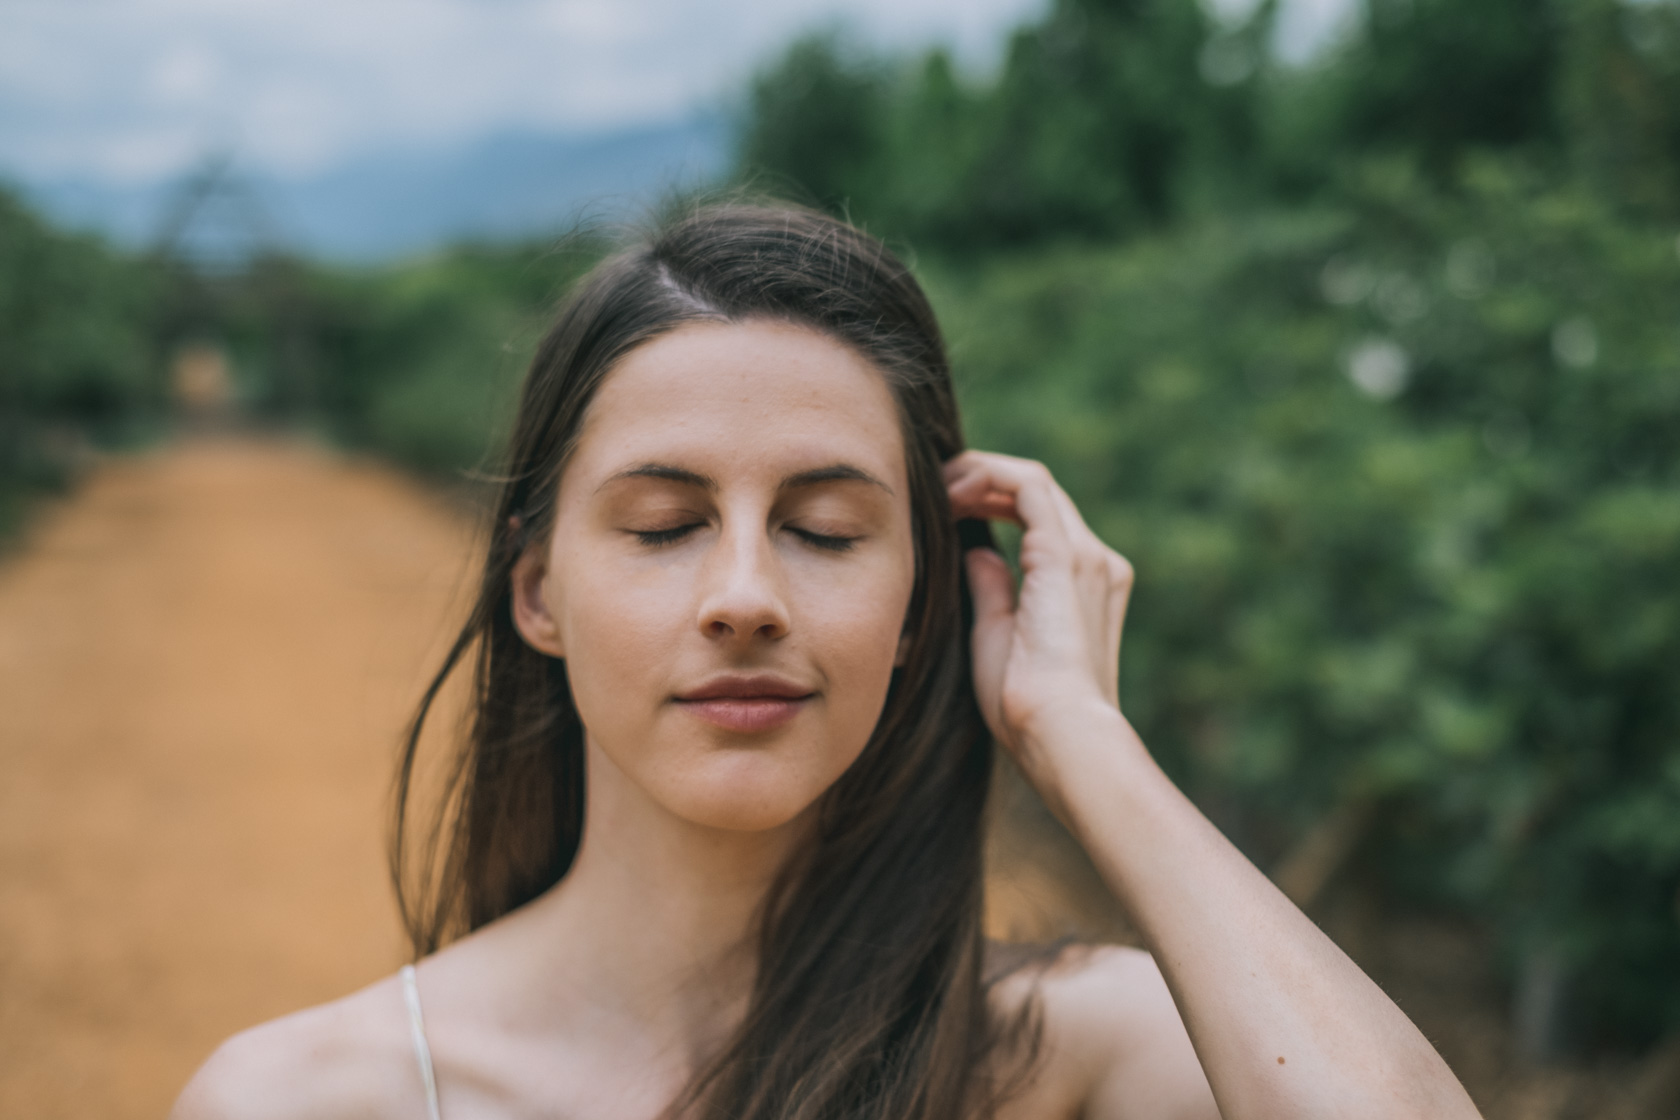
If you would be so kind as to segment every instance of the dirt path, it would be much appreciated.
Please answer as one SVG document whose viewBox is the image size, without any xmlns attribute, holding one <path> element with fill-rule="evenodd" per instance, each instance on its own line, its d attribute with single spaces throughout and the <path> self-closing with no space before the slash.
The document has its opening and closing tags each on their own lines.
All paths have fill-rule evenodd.
<svg viewBox="0 0 1680 1120">
<path fill-rule="evenodd" d="M 197 441 L 103 468 L 68 502 L 40 519 L 20 550 L 0 565 L 0 1117 L 159 1117 L 218 1039 L 261 1019 L 345 993 L 391 971 L 402 951 L 383 866 L 383 807 L 395 738 L 458 604 L 470 547 L 465 520 L 396 474 L 297 445 Z"/>
</svg>

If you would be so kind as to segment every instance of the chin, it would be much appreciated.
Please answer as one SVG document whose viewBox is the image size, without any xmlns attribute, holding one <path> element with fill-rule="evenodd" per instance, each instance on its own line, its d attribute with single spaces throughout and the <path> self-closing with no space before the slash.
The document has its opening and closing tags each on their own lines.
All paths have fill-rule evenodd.
<svg viewBox="0 0 1680 1120">
<path fill-rule="evenodd" d="M 684 769 L 682 777 L 660 799 L 673 814 L 701 827 L 740 832 L 766 832 L 786 827 L 810 808 L 846 767 L 816 767 L 809 759 L 797 760 L 779 756 L 777 752 L 760 749 L 713 749 Z"/>
</svg>

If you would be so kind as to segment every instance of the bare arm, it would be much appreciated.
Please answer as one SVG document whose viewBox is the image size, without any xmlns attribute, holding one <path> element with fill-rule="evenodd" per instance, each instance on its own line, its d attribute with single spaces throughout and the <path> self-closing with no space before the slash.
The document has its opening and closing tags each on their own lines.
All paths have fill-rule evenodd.
<svg viewBox="0 0 1680 1120">
<path fill-rule="evenodd" d="M 1117 692 L 1119 641 L 1131 584 L 1131 567 L 1097 539 L 1042 465 L 1009 457 L 969 452 L 949 463 L 946 476 L 957 516 L 1009 519 L 1024 525 L 1021 553 L 1023 579 L 1018 602 L 1003 558 L 983 550 L 968 554 L 977 618 L 974 639 L 977 690 L 993 732 L 1014 754 L 1031 782 L 1081 841 L 1109 886 L 1127 908 L 1157 960 L 1225 1120 L 1331 1117 L 1477 1118 L 1478 1112 L 1446 1064 L 1393 1002 L 1207 821 L 1161 771 L 1119 710 Z M 1120 1097 L 1099 1073 L 1088 1103 L 1092 1117 L 1119 1117 L 1105 1102 Z"/>
</svg>

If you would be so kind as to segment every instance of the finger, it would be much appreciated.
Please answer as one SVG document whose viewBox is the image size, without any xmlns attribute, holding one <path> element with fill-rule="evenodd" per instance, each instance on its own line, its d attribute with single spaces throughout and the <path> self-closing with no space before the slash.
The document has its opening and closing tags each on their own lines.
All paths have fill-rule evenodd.
<svg viewBox="0 0 1680 1120">
<path fill-rule="evenodd" d="M 950 484 L 973 470 L 976 464 L 985 453 L 970 449 L 960 452 L 943 463 L 941 469 L 946 482 Z"/>
<path fill-rule="evenodd" d="M 965 480 L 984 475 L 998 469 L 1020 471 L 1043 470 L 1043 465 L 1037 461 L 994 452 L 970 450 L 958 454 L 942 464 L 942 471 L 948 485 L 954 485 Z"/>
<path fill-rule="evenodd" d="M 1052 495 L 1061 514 L 1070 539 L 1081 552 L 1082 565 L 1098 569 L 1107 575 L 1108 561 L 1111 551 L 1085 520 L 1072 498 L 1061 485 L 1052 479 Z"/>
<path fill-rule="evenodd" d="M 970 487 L 963 490 L 953 491 L 949 497 L 954 519 L 973 518 L 1021 523 L 1021 519 L 1014 497 L 998 491 Z"/>
<path fill-rule="evenodd" d="M 1052 546 L 1067 542 L 1067 529 L 1062 511 L 1055 496 L 1056 486 L 1047 469 L 1040 463 L 996 454 L 975 452 L 961 467 L 950 487 L 953 502 L 981 506 L 998 501 L 993 495 L 1002 495 L 1013 499 L 1017 521 L 1029 532 L 1040 531 Z"/>
<path fill-rule="evenodd" d="M 1131 581 L 1130 565 L 1102 541 L 1084 520 L 1070 495 L 1051 478 L 1049 490 L 1067 533 L 1073 579 L 1092 625 L 1086 630 L 1092 668 L 1107 699 L 1118 706 L 1119 646 Z"/>
<path fill-rule="evenodd" d="M 1093 638 L 1104 643 L 1098 659 L 1107 660 L 1107 650 L 1114 644 L 1103 640 L 1111 634 L 1107 624 L 1111 619 L 1110 600 L 1116 585 L 1118 568 L 1125 568 L 1128 574 L 1124 581 L 1129 586 L 1129 566 L 1089 527 L 1069 494 L 1051 477 L 1049 491 L 1061 516 L 1071 550 L 1072 567 L 1082 596 L 1103 624 L 1091 634 Z M 1114 640 L 1119 640 L 1115 631 Z"/>
<path fill-rule="evenodd" d="M 990 492 L 991 488 L 988 483 L 985 469 L 982 461 L 976 459 L 960 465 L 954 461 L 946 466 L 945 481 L 949 494 L 970 496 Z"/>
<path fill-rule="evenodd" d="M 993 734 L 1003 739 L 1005 735 L 1000 708 L 1002 683 L 1014 637 L 1014 589 L 1008 566 L 1001 555 L 990 549 L 971 549 L 964 556 L 975 613 L 971 647 L 977 698 Z"/>
<path fill-rule="evenodd" d="M 975 548 L 965 553 L 971 595 L 974 602 L 976 625 L 994 625 L 998 621 L 1013 615 L 1015 598 L 1013 580 L 1006 561 L 997 551 L 987 548 Z"/>
<path fill-rule="evenodd" d="M 992 520 L 1010 520 L 1025 525 L 1026 519 L 1018 508 L 1010 505 L 1015 490 L 996 486 L 998 478 L 1014 479 L 1020 484 L 1029 482 L 1036 475 L 1042 475 L 1043 488 L 1058 512 L 1060 523 L 1071 544 L 1081 549 L 1080 567 L 1103 566 L 1098 557 L 1106 557 L 1110 550 L 1088 525 L 1070 496 L 1043 465 L 1034 461 L 990 452 L 966 451 L 946 462 L 944 470 L 953 508 L 961 507 L 963 516 L 982 517 Z"/>
</svg>

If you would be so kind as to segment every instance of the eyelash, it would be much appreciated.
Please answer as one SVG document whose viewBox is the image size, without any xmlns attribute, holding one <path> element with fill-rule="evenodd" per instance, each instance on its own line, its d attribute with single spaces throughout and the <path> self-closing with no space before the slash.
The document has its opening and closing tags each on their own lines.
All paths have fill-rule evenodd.
<svg viewBox="0 0 1680 1120">
<path fill-rule="evenodd" d="M 695 523 L 665 530 L 651 531 L 633 531 L 635 536 L 645 545 L 656 547 L 674 543 L 690 533 L 694 529 L 698 527 Z"/>
<path fill-rule="evenodd" d="M 656 548 L 676 543 L 700 526 L 699 522 L 664 530 L 648 531 L 632 531 L 642 544 Z M 850 551 L 858 538 L 820 534 L 789 527 L 791 531 L 814 547 L 827 551 L 838 552 Z"/>
</svg>

